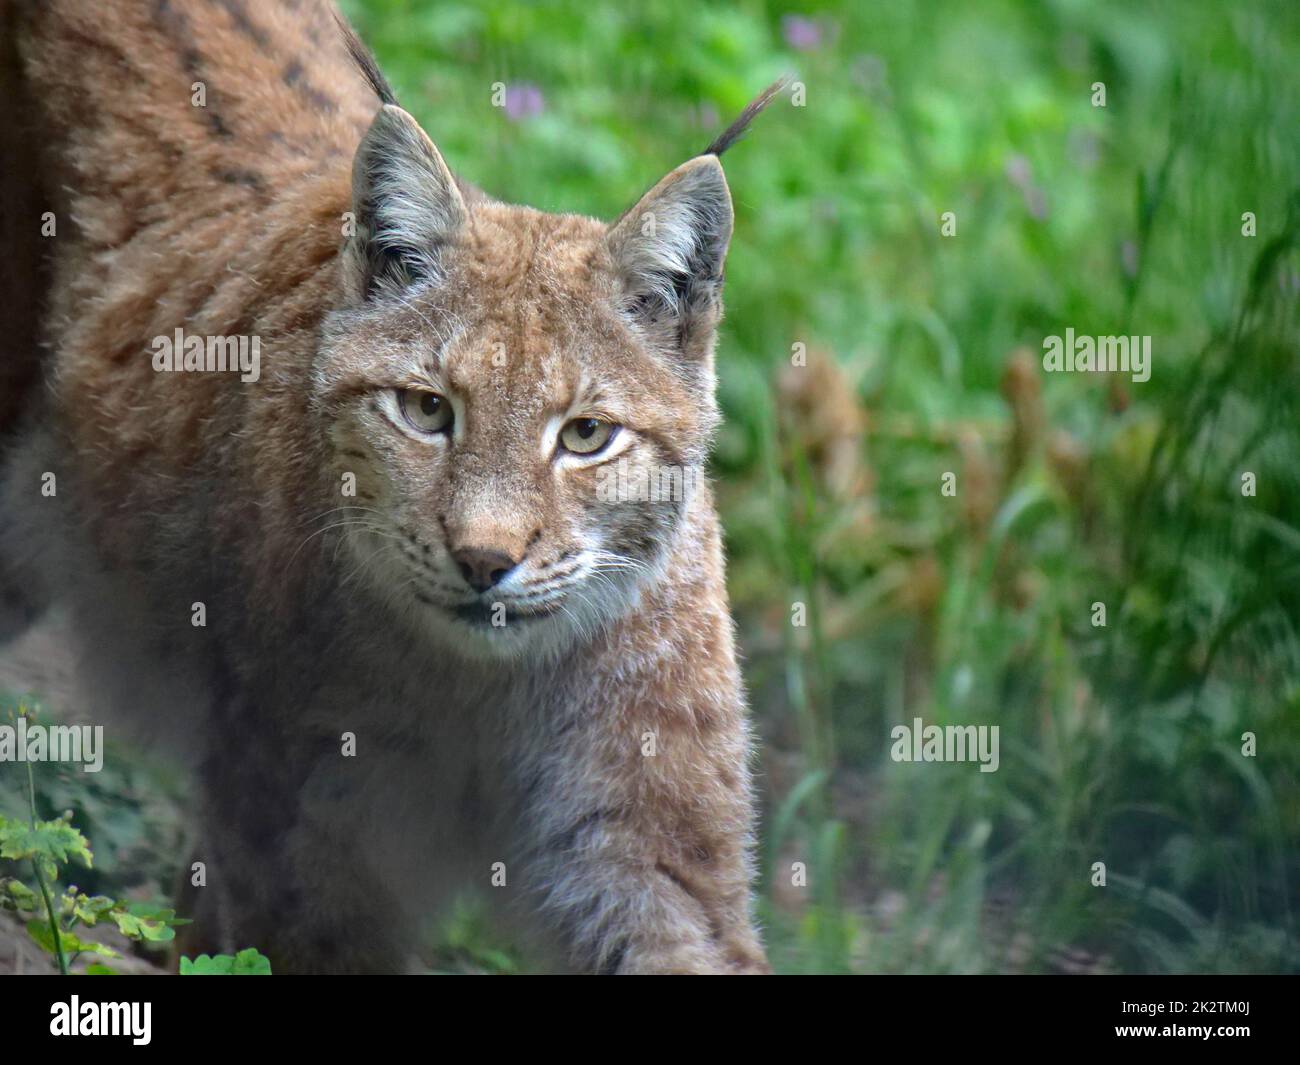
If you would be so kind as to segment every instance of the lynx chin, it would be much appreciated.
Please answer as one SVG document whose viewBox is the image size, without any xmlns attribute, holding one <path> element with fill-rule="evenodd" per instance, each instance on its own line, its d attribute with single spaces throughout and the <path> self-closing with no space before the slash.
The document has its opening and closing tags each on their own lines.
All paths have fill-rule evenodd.
<svg viewBox="0 0 1300 1065">
<path fill-rule="evenodd" d="M 187 954 L 258 946 L 280 972 L 411 971 L 427 924 L 460 895 L 476 891 L 554 968 L 599 972 L 759 973 L 768 967 L 751 915 L 754 815 L 749 727 L 726 596 L 720 530 L 704 469 L 716 425 L 714 347 L 734 211 L 719 158 L 784 86 L 771 85 L 708 148 L 670 171 L 612 223 L 503 203 L 455 173 L 330 4 L 197 0 L 0 0 L 4 157 L 33 160 L 3 174 L 5 204 L 31 220 L 7 248 L 0 400 L 0 590 L 30 619 L 56 604 L 76 621 L 76 662 L 96 700 L 88 713 L 174 742 L 193 773 L 195 852 L 208 877 L 177 903 L 194 921 L 180 947 Z M 598 493 L 611 468 L 626 486 L 669 484 L 669 491 Z M 58 218 L 57 238 L 39 236 L 43 211 Z M 155 339 L 174 338 L 165 372 Z"/>
</svg>

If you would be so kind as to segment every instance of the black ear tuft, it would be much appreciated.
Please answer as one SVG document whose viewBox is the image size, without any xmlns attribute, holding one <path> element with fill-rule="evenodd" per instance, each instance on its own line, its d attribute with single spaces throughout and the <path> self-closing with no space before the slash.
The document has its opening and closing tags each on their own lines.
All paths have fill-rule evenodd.
<svg viewBox="0 0 1300 1065">
<path fill-rule="evenodd" d="M 343 37 L 350 56 L 362 75 L 383 104 L 397 104 L 397 100 L 391 87 L 379 67 L 373 55 L 360 38 L 353 27 L 347 22 L 339 11 L 335 10 L 334 17 Z"/>
<path fill-rule="evenodd" d="M 747 105 L 739 117 L 704 150 L 703 155 L 720 156 L 745 133 L 752 120 L 782 91 L 790 84 L 792 77 L 788 74 L 783 76 L 769 86 L 757 97 Z"/>
</svg>

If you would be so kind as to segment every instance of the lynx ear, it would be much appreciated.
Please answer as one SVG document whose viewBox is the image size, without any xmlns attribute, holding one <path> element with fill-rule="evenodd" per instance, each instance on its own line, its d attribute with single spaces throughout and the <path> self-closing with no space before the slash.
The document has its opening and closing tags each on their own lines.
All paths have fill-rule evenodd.
<svg viewBox="0 0 1300 1065">
<path fill-rule="evenodd" d="M 702 340 L 705 346 L 720 315 L 723 266 L 733 227 L 732 203 L 722 167 L 715 155 L 704 155 L 691 160 L 667 175 L 613 226 L 606 239 L 620 279 L 623 306 L 651 336 L 692 355 Z"/>
<path fill-rule="evenodd" d="M 359 299 L 442 276 L 444 254 L 456 240 L 467 219 L 467 208 L 455 179 L 433 143 L 409 114 L 392 103 L 381 108 L 360 144 L 353 162 L 353 207 L 357 227 L 347 249 L 355 293 Z"/>
</svg>

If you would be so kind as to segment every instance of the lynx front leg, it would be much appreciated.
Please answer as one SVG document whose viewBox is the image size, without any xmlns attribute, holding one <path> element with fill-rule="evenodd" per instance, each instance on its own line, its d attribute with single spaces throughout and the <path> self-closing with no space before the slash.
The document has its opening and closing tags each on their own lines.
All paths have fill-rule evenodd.
<svg viewBox="0 0 1300 1065">
<path fill-rule="evenodd" d="M 361 845 L 374 834 L 370 805 L 363 798 L 373 769 L 365 760 L 341 757 L 339 743 L 333 736 L 281 725 L 292 713 L 278 717 L 266 711 L 266 701 L 242 691 L 229 691 L 219 703 L 213 731 L 218 740 L 202 769 L 202 845 L 196 855 L 208 865 L 202 900 L 196 901 L 193 938 L 202 949 L 229 952 L 251 946 L 270 957 L 275 973 L 396 973 L 408 969 L 407 931 L 396 895 L 402 878 L 386 876 L 383 863 Z M 220 742 L 221 737 L 255 737 L 260 742 L 235 745 Z"/>
<path fill-rule="evenodd" d="M 612 973 L 761 973 L 769 969 L 750 917 L 752 811 L 746 726 L 741 703 L 735 696 L 724 706 L 708 700 L 662 705 L 652 699 L 615 714 L 607 707 L 582 707 L 556 728 L 557 740 L 532 763 L 523 798 L 528 844 L 526 878 L 541 897 L 550 924 L 558 926 L 574 963 L 585 970 Z"/>
</svg>

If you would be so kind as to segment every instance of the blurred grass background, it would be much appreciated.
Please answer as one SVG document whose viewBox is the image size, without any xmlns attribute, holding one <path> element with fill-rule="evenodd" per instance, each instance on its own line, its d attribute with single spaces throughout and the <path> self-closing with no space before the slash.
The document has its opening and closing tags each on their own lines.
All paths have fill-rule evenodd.
<svg viewBox="0 0 1300 1065">
<path fill-rule="evenodd" d="M 344 3 L 403 100 L 459 171 L 500 199 L 613 218 L 667 170 L 696 153 L 764 84 L 791 70 L 805 87 L 804 107 L 782 98 L 724 160 L 738 211 L 718 356 L 725 421 L 714 465 L 728 541 L 730 584 L 761 743 L 761 913 L 773 962 L 783 972 L 1300 971 L 1296 916 L 1300 878 L 1300 316 L 1300 8 L 1290 2 L 1052 0 L 795 4 L 658 0 L 652 4 L 352 0 Z M 1152 336 L 1152 379 L 1043 373 L 1042 339 L 1070 327 L 1080 334 Z M 1001 768 L 892 762 L 890 728 L 913 721 L 1001 726 Z M 472 909 L 459 913 L 445 934 L 448 966 L 510 970 L 519 964 Z M 807 888 L 792 885 L 792 863 L 807 865 Z M 1092 863 L 1106 863 L 1107 886 L 1092 886 Z M 957 495 L 940 495 L 944 473 L 956 473 Z M 1243 212 L 1254 212 L 1258 235 L 1243 236 Z M 957 233 L 941 236 L 940 216 L 951 210 Z M 1242 496 L 1242 473 L 1255 474 L 1257 494 Z M 1093 626 L 1093 603 L 1106 604 L 1106 626 Z"/>
</svg>

